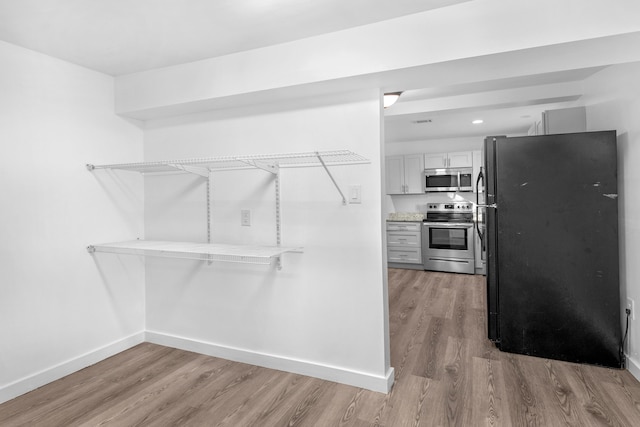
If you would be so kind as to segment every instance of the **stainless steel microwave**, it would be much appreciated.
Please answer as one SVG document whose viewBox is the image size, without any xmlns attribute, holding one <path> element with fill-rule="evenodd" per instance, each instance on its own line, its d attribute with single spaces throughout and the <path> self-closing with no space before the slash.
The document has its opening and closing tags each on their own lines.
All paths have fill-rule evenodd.
<svg viewBox="0 0 640 427">
<path fill-rule="evenodd" d="M 472 181 L 473 173 L 472 168 L 448 168 L 442 169 L 426 169 L 423 173 L 423 192 L 473 192 L 473 187 Z"/>
</svg>

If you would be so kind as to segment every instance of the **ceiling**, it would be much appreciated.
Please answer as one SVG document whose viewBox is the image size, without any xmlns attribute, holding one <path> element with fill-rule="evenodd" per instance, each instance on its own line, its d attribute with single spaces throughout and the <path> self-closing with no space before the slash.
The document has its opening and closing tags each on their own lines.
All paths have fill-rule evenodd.
<svg viewBox="0 0 640 427">
<path fill-rule="evenodd" d="M 581 106 L 584 89 L 583 83 L 585 79 L 602 70 L 603 66 L 532 75 L 515 78 L 483 81 L 475 83 L 444 87 L 425 88 L 405 91 L 396 103 L 385 111 L 385 141 L 390 142 L 402 142 L 423 140 L 474 137 L 482 137 L 490 135 L 525 135 L 534 122 L 540 120 L 542 111 Z M 482 124 L 472 124 L 477 119 L 483 120 Z"/>
<path fill-rule="evenodd" d="M 190 62 L 291 41 L 465 2 L 470 0 L 186 0 L 0 0 L 0 40 L 27 48 L 114 76 Z"/>
<path fill-rule="evenodd" d="M 159 0 L 0 0 L 0 40 L 14 44 L 101 72 L 115 76 L 175 65 L 291 41 L 462 3 L 467 0 Z M 579 105 L 582 92 L 581 81 L 601 69 L 586 69 L 444 87 L 440 86 L 408 90 L 404 92 L 399 102 L 385 111 L 385 140 L 391 142 L 524 133 L 542 110 Z M 483 125 L 472 125 L 471 121 L 478 118 L 484 119 Z"/>
</svg>

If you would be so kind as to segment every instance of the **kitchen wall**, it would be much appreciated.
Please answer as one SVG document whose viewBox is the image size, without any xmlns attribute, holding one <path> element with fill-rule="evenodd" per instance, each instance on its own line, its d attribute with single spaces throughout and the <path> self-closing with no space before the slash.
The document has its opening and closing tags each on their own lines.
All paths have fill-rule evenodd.
<svg viewBox="0 0 640 427">
<path fill-rule="evenodd" d="M 419 153 L 440 153 L 462 151 L 467 151 L 482 150 L 483 137 L 463 137 L 461 138 L 433 139 L 418 141 L 402 141 L 404 142 L 388 141 L 385 142 L 385 151 L 386 155 L 399 155 Z"/>
<path fill-rule="evenodd" d="M 588 130 L 603 130 L 616 129 L 618 137 L 618 184 L 620 253 L 621 313 L 624 309 L 626 297 L 634 298 L 636 305 L 636 319 L 630 321 L 627 351 L 628 357 L 628 367 L 635 377 L 640 379 L 640 317 L 638 312 L 640 301 L 640 265 L 637 261 L 640 257 L 640 182 L 640 120 L 640 83 L 637 78 L 640 73 L 640 63 L 610 67 L 585 80 Z"/>
<path fill-rule="evenodd" d="M 2 239 L 0 246 L 0 396 L 2 402 L 103 359 L 143 340 L 144 320 L 144 286 L 143 266 L 141 260 L 91 256 L 84 248 L 92 243 L 142 236 L 142 178 L 87 172 L 85 162 L 105 163 L 126 160 L 140 160 L 142 156 L 142 132 L 138 127 L 114 114 L 113 78 L 0 41 L 0 138 L 2 145 L 0 172 L 3 200 L 0 216 Z"/>
<path fill-rule="evenodd" d="M 386 392 L 393 378 L 389 357 L 386 281 L 386 263 L 382 231 L 381 112 L 379 91 L 370 91 L 339 102 L 293 108 L 274 108 L 269 112 L 235 113 L 233 117 L 219 118 L 216 112 L 149 121 L 145 136 L 145 157 L 148 161 L 162 159 L 348 149 L 369 158 L 372 164 L 329 167 L 344 191 L 351 185 L 362 185 L 362 203 L 342 206 L 341 197 L 322 168 L 282 169 L 281 174 L 282 246 L 304 247 L 304 253 L 283 255 L 283 270 L 267 266 L 148 258 L 146 266 L 147 337 L 150 341 L 264 366 L 301 373 Z M 275 186 L 271 174 L 261 170 L 214 172 L 211 192 L 213 243 L 275 245 Z M 206 180 L 200 176 L 176 175 L 145 178 L 145 233 L 147 238 L 206 241 Z M 240 210 L 251 210 L 251 227 L 240 226 Z"/>
</svg>

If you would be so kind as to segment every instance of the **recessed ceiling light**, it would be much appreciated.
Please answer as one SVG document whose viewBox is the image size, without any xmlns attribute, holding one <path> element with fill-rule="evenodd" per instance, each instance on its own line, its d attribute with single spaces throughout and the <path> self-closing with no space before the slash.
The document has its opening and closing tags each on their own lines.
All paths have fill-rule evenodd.
<svg viewBox="0 0 640 427">
<path fill-rule="evenodd" d="M 481 119 L 475 119 L 477 120 L 473 120 L 472 123 L 473 124 L 482 124 L 483 122 L 483 120 Z"/>
</svg>

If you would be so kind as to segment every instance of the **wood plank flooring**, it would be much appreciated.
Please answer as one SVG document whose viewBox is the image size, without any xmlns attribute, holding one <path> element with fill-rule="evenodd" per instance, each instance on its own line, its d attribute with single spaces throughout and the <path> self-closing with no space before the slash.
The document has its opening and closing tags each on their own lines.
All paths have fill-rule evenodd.
<svg viewBox="0 0 640 427">
<path fill-rule="evenodd" d="M 387 395 L 312 378 L 224 360 L 146 343 L 10 401 L 0 405 L 0 426 L 354 426 L 640 426 L 640 384 L 626 371 L 540 359 L 499 352 L 485 337 L 485 293 L 483 277 L 419 271 L 390 269 L 389 276 L 391 359 L 396 375 L 394 389 Z"/>
</svg>

